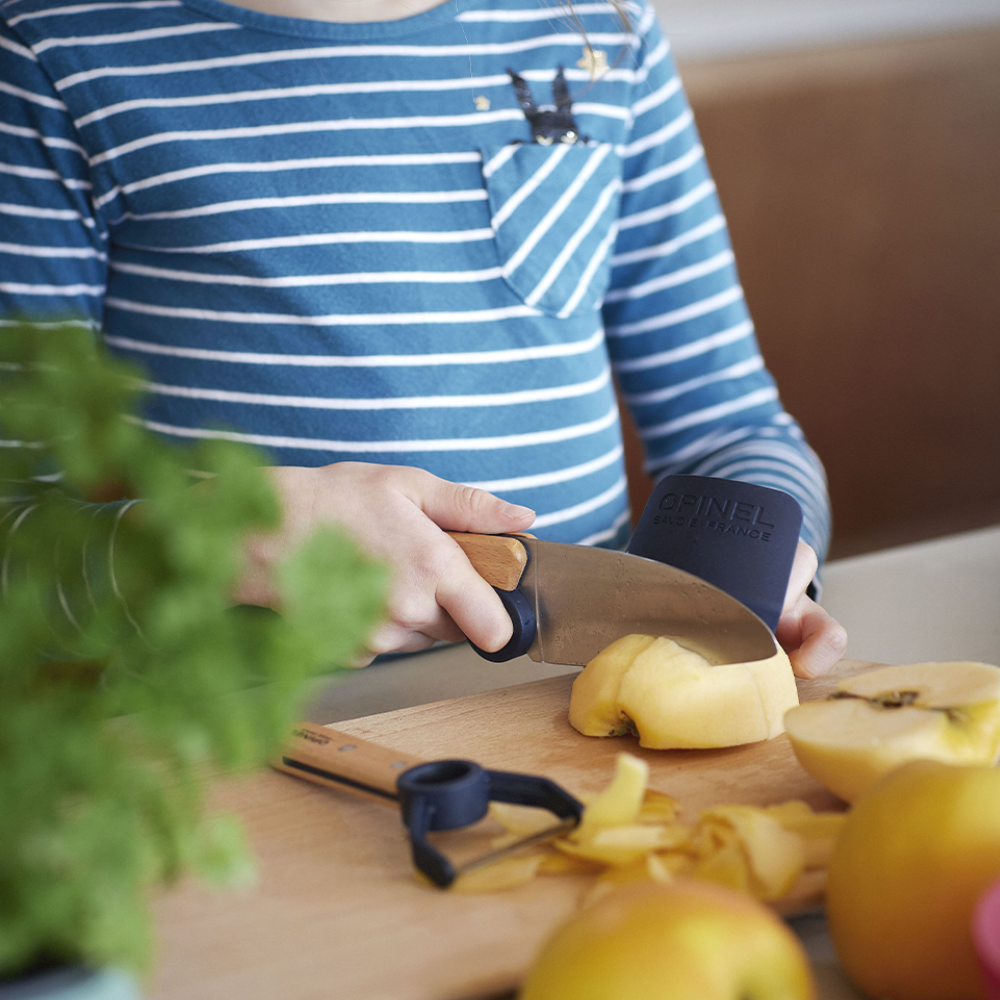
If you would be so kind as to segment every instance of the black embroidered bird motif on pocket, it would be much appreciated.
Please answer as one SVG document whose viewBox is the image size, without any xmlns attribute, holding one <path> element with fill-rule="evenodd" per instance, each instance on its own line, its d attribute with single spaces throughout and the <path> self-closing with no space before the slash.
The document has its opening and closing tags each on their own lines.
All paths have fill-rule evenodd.
<svg viewBox="0 0 1000 1000">
<path fill-rule="evenodd" d="M 535 104 L 530 85 L 512 69 L 506 69 L 512 81 L 519 105 L 531 127 L 533 141 L 542 145 L 550 145 L 555 142 L 567 143 L 588 142 L 586 137 L 581 138 L 572 113 L 572 103 L 564 73 L 564 68 L 560 66 L 553 81 L 552 88 L 554 108 L 540 108 Z"/>
<path fill-rule="evenodd" d="M 599 307 L 610 279 L 610 254 L 616 237 L 622 166 L 621 155 L 612 143 L 591 141 L 580 137 L 562 67 L 552 79 L 553 106 L 537 106 L 525 79 L 509 69 L 519 105 L 532 129 L 533 142 L 519 140 L 482 148 L 483 176 L 488 196 L 491 224 L 505 282 L 525 303 L 543 312 L 563 318 Z"/>
</svg>

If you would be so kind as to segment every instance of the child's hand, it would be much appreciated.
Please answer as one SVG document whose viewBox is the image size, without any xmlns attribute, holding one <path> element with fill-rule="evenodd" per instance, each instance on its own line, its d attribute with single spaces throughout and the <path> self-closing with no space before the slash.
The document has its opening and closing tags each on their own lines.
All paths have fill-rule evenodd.
<svg viewBox="0 0 1000 1000">
<path fill-rule="evenodd" d="M 366 552 L 388 564 L 392 578 L 386 620 L 369 639 L 366 655 L 352 666 L 363 666 L 380 653 L 418 651 L 438 640 L 459 641 L 466 637 L 488 652 L 500 649 L 512 637 L 511 621 L 491 586 L 480 577 L 458 545 L 441 529 L 486 533 L 514 532 L 528 529 L 535 516 L 532 510 L 508 503 L 484 491 L 451 483 L 412 467 L 346 462 L 319 468 L 279 467 L 270 470 L 284 509 L 283 525 L 275 534 L 250 536 L 246 544 L 247 567 L 234 595 L 237 602 L 274 607 L 276 596 L 271 579 L 273 565 L 320 524 L 343 526 Z"/>
<path fill-rule="evenodd" d="M 845 654 L 847 643 L 847 631 L 822 608 L 806 595 L 806 590 L 818 567 L 817 555 L 809 545 L 800 540 L 795 556 L 782 613 L 775 632 L 777 639 L 789 656 L 795 675 L 801 678 L 814 678 L 827 673 Z"/>
</svg>

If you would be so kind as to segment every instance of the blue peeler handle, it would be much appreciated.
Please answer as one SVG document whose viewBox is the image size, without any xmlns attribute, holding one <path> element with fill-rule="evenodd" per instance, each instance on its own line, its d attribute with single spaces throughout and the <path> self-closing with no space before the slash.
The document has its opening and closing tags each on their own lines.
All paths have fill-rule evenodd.
<svg viewBox="0 0 1000 1000">
<path fill-rule="evenodd" d="M 445 854 L 427 840 L 429 831 L 455 829 L 470 825 L 486 815 L 490 800 L 545 808 L 559 818 L 579 820 L 582 815 L 583 805 L 557 784 L 546 778 L 520 773 L 487 770 L 468 760 L 441 760 L 418 765 L 399 776 L 397 788 L 404 824 L 407 828 L 415 867 L 440 887 L 448 887 L 456 878 L 456 870 Z"/>
<path fill-rule="evenodd" d="M 452 759 L 425 762 L 360 738 L 305 721 L 296 726 L 282 755 L 271 763 L 275 769 L 328 788 L 353 791 L 387 802 L 399 802 L 415 866 L 437 886 L 446 887 L 456 878 L 456 869 L 445 855 L 427 839 L 428 832 L 468 827 L 486 816 L 490 800 L 544 808 L 573 825 L 582 817 L 583 806 L 576 798 L 547 778 L 521 773 L 487 770 L 470 760 Z"/>
</svg>

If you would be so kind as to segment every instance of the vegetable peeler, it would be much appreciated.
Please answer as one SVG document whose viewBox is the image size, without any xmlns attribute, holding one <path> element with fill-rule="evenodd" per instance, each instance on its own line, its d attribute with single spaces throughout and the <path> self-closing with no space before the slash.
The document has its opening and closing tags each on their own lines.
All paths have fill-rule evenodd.
<svg viewBox="0 0 1000 1000">
<path fill-rule="evenodd" d="M 297 724 L 281 757 L 271 763 L 274 769 L 326 787 L 349 789 L 385 802 L 399 802 L 415 867 L 439 887 L 447 888 L 459 874 L 485 866 L 535 843 L 540 843 L 573 829 L 580 821 L 584 805 L 548 778 L 520 773 L 488 770 L 469 760 L 451 759 L 425 762 L 371 742 L 311 723 Z M 486 816 L 490 801 L 520 804 L 549 810 L 559 822 L 505 846 L 483 854 L 456 866 L 427 839 L 428 832 L 459 829 L 473 824 Z"/>
</svg>

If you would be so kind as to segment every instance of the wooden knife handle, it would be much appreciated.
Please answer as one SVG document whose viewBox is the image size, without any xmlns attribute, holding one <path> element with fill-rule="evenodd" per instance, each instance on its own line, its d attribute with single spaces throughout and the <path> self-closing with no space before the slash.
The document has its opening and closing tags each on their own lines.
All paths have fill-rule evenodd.
<svg viewBox="0 0 1000 1000">
<path fill-rule="evenodd" d="M 492 586 L 508 592 L 516 589 L 527 563 L 527 550 L 517 538 L 510 535 L 492 535 L 457 532 L 447 532 L 461 547 L 478 573 Z"/>
<path fill-rule="evenodd" d="M 288 744 L 280 757 L 271 762 L 274 768 L 299 778 L 327 787 L 357 791 L 384 800 L 395 801 L 397 777 L 410 767 L 424 762 L 420 759 L 395 751 L 363 739 L 312 723 L 301 723 L 295 726 Z"/>
</svg>

